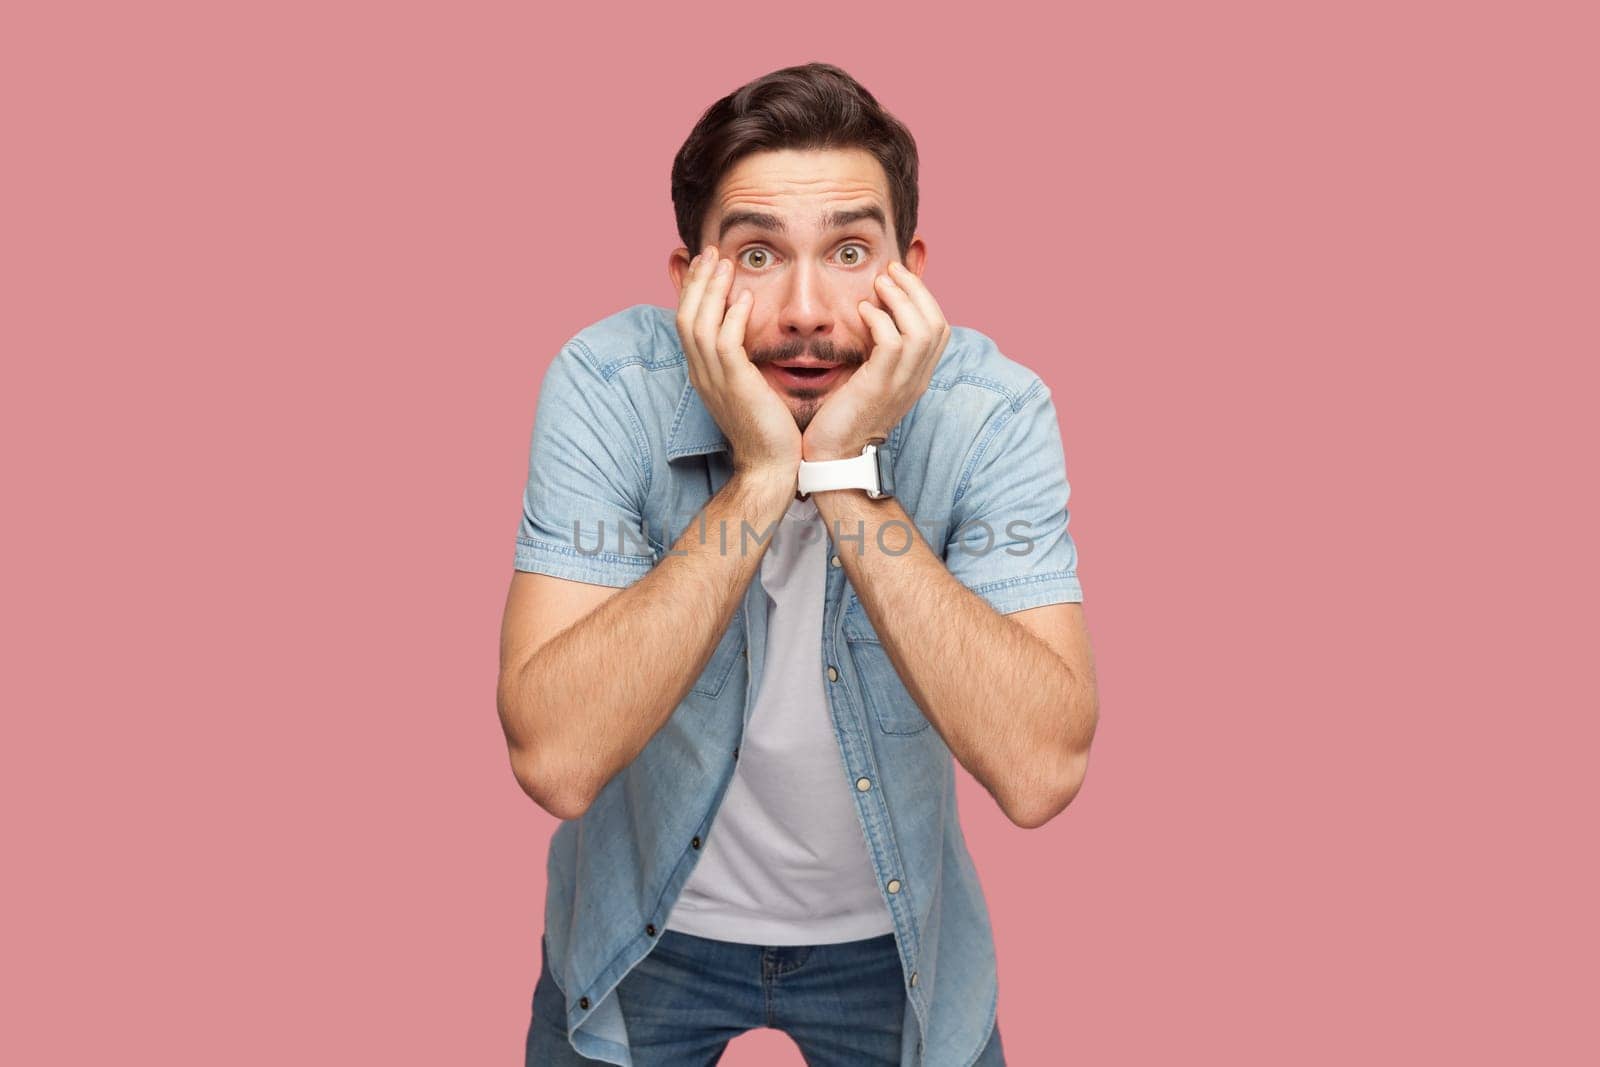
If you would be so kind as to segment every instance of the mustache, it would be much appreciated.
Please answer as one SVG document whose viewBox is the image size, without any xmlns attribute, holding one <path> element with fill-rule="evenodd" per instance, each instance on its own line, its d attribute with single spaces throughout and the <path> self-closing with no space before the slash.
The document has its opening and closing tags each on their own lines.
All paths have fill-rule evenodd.
<svg viewBox="0 0 1600 1067">
<path fill-rule="evenodd" d="M 775 346 L 751 349 L 748 356 L 754 364 L 781 362 L 800 358 L 808 355 L 825 364 L 858 366 L 865 362 L 866 354 L 862 348 L 837 345 L 829 339 L 814 339 L 794 338 Z"/>
</svg>

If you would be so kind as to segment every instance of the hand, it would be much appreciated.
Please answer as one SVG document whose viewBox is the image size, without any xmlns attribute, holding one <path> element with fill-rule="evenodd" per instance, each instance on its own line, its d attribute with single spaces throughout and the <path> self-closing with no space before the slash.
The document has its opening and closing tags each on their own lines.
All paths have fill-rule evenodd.
<svg viewBox="0 0 1600 1067">
<path fill-rule="evenodd" d="M 718 258 L 715 246 L 709 245 L 691 264 L 680 294 L 676 324 L 687 358 L 690 381 L 732 446 L 735 470 L 750 473 L 784 473 L 793 481 L 801 455 L 801 436 L 793 413 L 747 356 L 743 344 L 753 297 L 747 288 L 730 305 L 727 300 L 733 273 L 731 260 Z"/>
<path fill-rule="evenodd" d="M 826 399 L 809 423 L 802 440 L 803 457 L 809 461 L 849 458 L 860 454 L 866 442 L 886 439 L 892 429 L 923 394 L 949 339 L 950 329 L 939 306 L 921 280 L 900 262 L 895 262 L 874 283 L 893 316 L 865 299 L 857 307 L 873 335 L 874 347 L 868 359 Z"/>
</svg>

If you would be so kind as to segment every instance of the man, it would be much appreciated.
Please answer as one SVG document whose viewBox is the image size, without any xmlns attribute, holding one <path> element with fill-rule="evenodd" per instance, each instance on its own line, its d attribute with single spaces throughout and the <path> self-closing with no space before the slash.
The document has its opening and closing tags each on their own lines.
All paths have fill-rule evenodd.
<svg viewBox="0 0 1600 1067">
<path fill-rule="evenodd" d="M 987 907 L 958 822 L 953 758 L 968 769 L 1019 827 L 1038 827 L 1061 811 L 1081 787 L 1098 711 L 1067 506 L 1069 492 L 1056 414 L 1044 383 L 974 330 L 949 326 L 921 277 L 928 249 L 917 231 L 916 149 L 910 133 L 840 68 L 816 63 L 770 73 L 712 105 L 677 155 L 671 182 L 682 246 L 669 259 L 678 309 L 634 305 L 579 332 L 552 362 L 539 393 L 513 580 L 503 622 L 498 706 L 517 782 L 561 823 L 551 842 L 541 964 L 527 1041 L 527 1063 L 713 1064 L 734 1035 L 764 1025 L 790 1034 L 810 1064 L 1001 1064 L 995 960 Z"/>
</svg>

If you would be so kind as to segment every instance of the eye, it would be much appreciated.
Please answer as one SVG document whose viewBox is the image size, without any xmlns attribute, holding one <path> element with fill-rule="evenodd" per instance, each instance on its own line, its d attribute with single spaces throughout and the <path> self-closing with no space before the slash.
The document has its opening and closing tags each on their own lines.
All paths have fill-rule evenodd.
<svg viewBox="0 0 1600 1067">
<path fill-rule="evenodd" d="M 769 266 L 773 257 L 768 249 L 760 246 L 752 246 L 741 251 L 736 257 L 739 264 L 749 270 L 760 271 Z M 858 266 L 867 261 L 870 255 L 869 247 L 859 242 L 851 242 L 841 247 L 839 254 L 841 262 L 847 266 Z"/>
</svg>

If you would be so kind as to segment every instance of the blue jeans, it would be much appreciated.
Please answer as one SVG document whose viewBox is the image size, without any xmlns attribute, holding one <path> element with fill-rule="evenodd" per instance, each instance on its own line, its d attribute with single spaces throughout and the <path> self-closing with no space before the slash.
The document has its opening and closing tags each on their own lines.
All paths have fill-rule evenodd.
<svg viewBox="0 0 1600 1067">
<path fill-rule="evenodd" d="M 906 1001 L 903 974 L 893 932 L 870 939 L 814 946 L 765 946 L 729 943 L 665 929 L 650 952 L 616 987 L 635 1067 L 698 1067 L 717 1063 L 731 1039 L 749 1030 L 763 1027 L 781 1030 L 797 1043 L 809 1067 L 899 1066 Z M 526 1050 L 526 1067 L 562 1067 L 600 1062 L 579 1055 L 567 1040 L 565 999 L 551 977 L 541 937 L 541 969 L 534 994 Z M 975 1067 L 1004 1066 L 998 1023 Z"/>
</svg>

